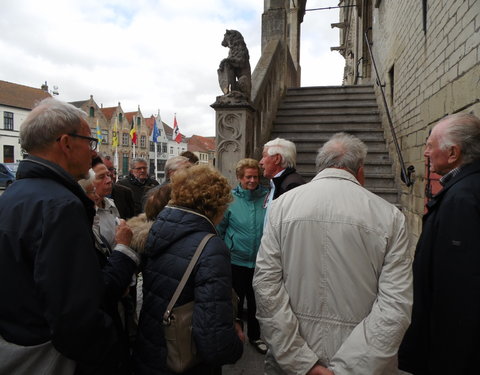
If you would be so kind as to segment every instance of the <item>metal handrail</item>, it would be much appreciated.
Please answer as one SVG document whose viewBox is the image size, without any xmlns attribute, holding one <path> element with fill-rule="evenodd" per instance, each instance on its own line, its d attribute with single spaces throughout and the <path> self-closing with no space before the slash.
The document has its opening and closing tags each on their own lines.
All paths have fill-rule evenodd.
<svg viewBox="0 0 480 375">
<path fill-rule="evenodd" d="M 414 181 L 412 181 L 411 176 L 415 171 L 413 164 L 406 168 L 400 148 L 398 142 L 392 119 L 390 113 L 385 94 L 383 86 L 380 81 L 380 76 L 378 72 L 375 60 L 373 53 L 371 49 L 371 44 L 368 38 L 368 29 L 364 35 L 371 59 L 375 71 L 376 77 L 376 82 L 380 89 L 382 96 L 384 106 L 391 131 L 393 140 L 397 154 L 400 163 L 401 171 L 401 180 L 405 183 L 407 187 L 413 185 Z"/>
</svg>

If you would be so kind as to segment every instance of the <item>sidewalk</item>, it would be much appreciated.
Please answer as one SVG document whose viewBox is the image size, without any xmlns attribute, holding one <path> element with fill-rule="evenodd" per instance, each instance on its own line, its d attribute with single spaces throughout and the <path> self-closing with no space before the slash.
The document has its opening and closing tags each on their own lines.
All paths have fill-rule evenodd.
<svg viewBox="0 0 480 375">
<path fill-rule="evenodd" d="M 232 365 L 226 365 L 222 366 L 222 375 L 262 375 L 263 371 L 264 355 L 257 352 L 255 348 L 248 342 L 247 338 L 244 347 L 244 351 L 241 359 L 236 363 Z"/>
</svg>

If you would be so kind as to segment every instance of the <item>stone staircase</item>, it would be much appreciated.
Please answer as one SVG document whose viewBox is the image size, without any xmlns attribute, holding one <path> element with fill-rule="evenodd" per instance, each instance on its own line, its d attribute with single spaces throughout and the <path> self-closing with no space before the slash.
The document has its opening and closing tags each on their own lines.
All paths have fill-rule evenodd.
<svg viewBox="0 0 480 375">
<path fill-rule="evenodd" d="M 270 139 L 281 137 L 292 141 L 296 144 L 297 152 L 297 171 L 309 182 L 316 174 L 315 160 L 318 149 L 334 134 L 338 132 L 345 132 L 356 136 L 366 143 L 368 151 L 365 167 L 366 180 L 365 187 L 374 193 L 394 204 L 398 205 L 399 194 L 395 184 L 392 168 L 392 162 L 387 149 L 376 100 L 372 86 L 358 86 L 349 86 L 308 87 L 288 89 L 287 93 L 279 107 Z"/>
</svg>

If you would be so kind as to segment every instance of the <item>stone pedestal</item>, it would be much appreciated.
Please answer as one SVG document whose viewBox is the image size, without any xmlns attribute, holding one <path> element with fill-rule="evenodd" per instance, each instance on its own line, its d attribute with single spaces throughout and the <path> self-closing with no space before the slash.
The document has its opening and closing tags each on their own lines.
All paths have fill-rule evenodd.
<svg viewBox="0 0 480 375">
<path fill-rule="evenodd" d="M 238 183 L 236 176 L 235 168 L 238 161 L 244 158 L 252 156 L 253 148 L 253 132 L 254 114 L 255 110 L 251 102 L 233 93 L 217 97 L 217 101 L 210 106 L 216 110 L 216 132 L 217 160 L 216 167 L 229 181 L 232 187 L 236 186 Z"/>
</svg>

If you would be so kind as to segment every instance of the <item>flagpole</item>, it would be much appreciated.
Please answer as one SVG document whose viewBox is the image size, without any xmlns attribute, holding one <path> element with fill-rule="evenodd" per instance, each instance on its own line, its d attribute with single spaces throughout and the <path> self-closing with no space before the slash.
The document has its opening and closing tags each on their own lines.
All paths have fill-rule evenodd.
<svg viewBox="0 0 480 375">
<path fill-rule="evenodd" d="M 154 155 L 155 153 L 154 160 L 155 163 L 154 166 L 155 180 L 158 180 L 157 160 L 157 146 L 158 138 L 154 140 Z M 157 119 L 160 119 L 160 110 L 158 109 L 157 115 Z M 158 128 L 158 123 L 157 126 Z"/>
</svg>

